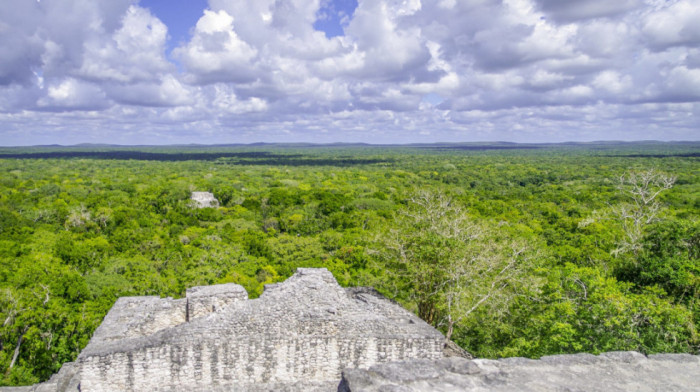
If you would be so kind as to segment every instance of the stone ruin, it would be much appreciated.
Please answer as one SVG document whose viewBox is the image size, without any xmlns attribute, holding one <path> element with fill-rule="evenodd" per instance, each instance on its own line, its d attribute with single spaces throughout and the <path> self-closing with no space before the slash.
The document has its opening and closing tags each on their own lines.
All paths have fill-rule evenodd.
<svg viewBox="0 0 700 392">
<path fill-rule="evenodd" d="M 211 192 L 192 192 L 191 197 L 194 207 L 199 208 L 215 208 L 219 207 L 219 202 L 214 196 Z"/>
<path fill-rule="evenodd" d="M 444 337 L 436 330 L 400 306 L 368 288 L 341 288 L 327 269 L 300 269 L 283 283 L 268 285 L 258 299 L 248 300 L 246 291 L 240 285 L 228 284 L 188 289 L 184 299 L 149 297 L 124 297 L 117 301 L 75 362 L 67 364 L 49 382 L 21 390 L 28 391 L 213 391 L 336 391 L 344 368 L 365 368 L 378 363 L 416 358 L 437 359 L 443 356 Z"/>
<path fill-rule="evenodd" d="M 380 392 L 391 391 L 402 392 L 447 391 L 512 392 L 623 392 L 631 391 L 642 392 L 700 391 L 700 357 L 687 354 L 661 354 L 646 356 L 636 352 L 612 352 L 599 355 L 583 354 L 546 356 L 538 360 L 523 358 L 509 358 L 498 360 L 458 358 L 454 357 L 435 360 L 416 360 L 378 364 L 366 369 L 346 369 L 337 392 Z"/>
<path fill-rule="evenodd" d="M 517 358 L 490 360 L 444 357 L 444 336 L 411 313 L 369 288 L 341 288 L 327 269 L 300 269 L 285 282 L 266 286 L 261 298 L 250 300 L 241 285 L 229 284 L 190 288 L 183 299 L 151 297 L 124 297 L 117 301 L 75 362 L 66 364 L 48 382 L 28 387 L 0 388 L 4 392 L 144 391 L 153 392 L 178 391 L 332 391 L 353 392 L 392 391 L 606 391 L 700 390 L 700 359 L 690 355 L 663 355 L 646 357 L 637 353 L 612 353 L 596 356 L 586 354 L 545 357 L 540 360 Z"/>
</svg>

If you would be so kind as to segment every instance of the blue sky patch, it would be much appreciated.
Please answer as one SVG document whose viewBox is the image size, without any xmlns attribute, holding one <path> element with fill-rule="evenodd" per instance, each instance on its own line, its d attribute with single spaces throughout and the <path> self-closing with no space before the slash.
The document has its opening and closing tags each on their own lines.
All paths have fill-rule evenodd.
<svg viewBox="0 0 700 392">
<path fill-rule="evenodd" d="M 190 29 L 194 28 L 197 22 L 203 14 L 203 11 L 208 8 L 208 4 L 206 0 L 140 0 L 139 5 L 150 10 L 152 14 L 161 20 L 167 27 L 170 38 L 167 43 L 167 52 L 170 53 L 173 49 L 181 44 L 186 43 L 190 38 Z"/>
<path fill-rule="evenodd" d="M 344 26 L 347 26 L 354 13 L 358 5 L 357 0 L 322 0 L 322 4 L 317 14 L 317 19 L 313 26 L 316 30 L 324 32 L 327 38 L 344 35 Z"/>
</svg>

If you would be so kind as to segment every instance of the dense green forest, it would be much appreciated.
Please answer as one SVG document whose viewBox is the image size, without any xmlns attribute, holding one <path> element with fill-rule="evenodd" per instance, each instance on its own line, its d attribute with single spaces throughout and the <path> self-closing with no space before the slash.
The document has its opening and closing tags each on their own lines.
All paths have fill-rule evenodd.
<svg viewBox="0 0 700 392">
<path fill-rule="evenodd" d="M 28 384 L 47 379 L 64 362 L 74 360 L 117 297 L 136 295 L 182 296 L 187 287 L 228 282 L 242 284 L 254 298 L 262 292 L 264 284 L 284 280 L 298 267 L 327 267 L 342 285 L 372 285 L 445 332 L 455 342 L 478 357 L 526 356 L 534 358 L 550 354 L 620 350 L 698 353 L 700 316 L 700 143 L 576 144 L 575 145 L 437 145 L 402 147 L 352 146 L 282 146 L 127 148 L 101 147 L 0 149 L 0 385 Z M 213 191 L 222 207 L 196 209 L 189 200 L 192 191 Z"/>
</svg>

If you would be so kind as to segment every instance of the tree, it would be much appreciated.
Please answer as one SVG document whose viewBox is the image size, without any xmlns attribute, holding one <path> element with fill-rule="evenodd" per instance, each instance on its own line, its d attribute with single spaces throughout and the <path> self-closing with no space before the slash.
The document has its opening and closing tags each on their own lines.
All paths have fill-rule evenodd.
<svg viewBox="0 0 700 392">
<path fill-rule="evenodd" d="M 429 323 L 446 329 L 446 339 L 450 340 L 455 326 L 481 307 L 510 301 L 516 293 L 515 288 L 533 283 L 525 273 L 531 266 L 533 258 L 527 246 L 522 243 L 499 237 L 484 224 L 479 224 L 449 197 L 441 193 L 423 191 L 411 198 L 407 207 L 399 212 L 395 228 L 391 229 L 382 242 L 386 250 L 384 254 L 398 290 L 409 295 L 408 300 L 416 305 L 418 316 Z"/>
<path fill-rule="evenodd" d="M 531 287 L 535 281 L 526 272 L 532 264 L 534 255 L 523 242 L 515 241 L 506 241 L 499 243 L 486 240 L 477 244 L 472 251 L 466 252 L 461 258 L 448 266 L 442 308 L 442 318 L 439 323 L 446 327 L 446 340 L 450 340 L 454 331 L 454 327 L 465 319 L 482 306 L 490 306 L 496 308 L 498 312 L 505 310 L 508 304 L 517 293 L 517 289 Z"/>
<path fill-rule="evenodd" d="M 630 200 L 628 202 L 620 204 L 613 208 L 613 213 L 622 226 L 624 236 L 620 241 L 618 247 L 614 251 L 614 255 L 631 252 L 636 256 L 643 247 L 644 227 L 656 221 L 662 207 L 658 200 L 658 196 L 664 191 L 671 188 L 675 184 L 676 177 L 658 171 L 653 168 L 642 172 L 631 172 L 619 178 L 618 190 Z"/>
</svg>

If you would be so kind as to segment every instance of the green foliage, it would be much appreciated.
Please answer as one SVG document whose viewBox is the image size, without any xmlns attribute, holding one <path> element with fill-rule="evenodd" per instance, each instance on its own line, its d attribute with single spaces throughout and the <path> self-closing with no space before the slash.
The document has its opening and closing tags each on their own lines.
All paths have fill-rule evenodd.
<svg viewBox="0 0 700 392">
<path fill-rule="evenodd" d="M 647 288 L 640 293 L 633 292 L 631 285 L 622 283 L 611 277 L 607 277 L 598 269 L 567 264 L 564 268 L 547 272 L 547 283 L 537 302 L 522 300 L 511 308 L 511 321 L 495 320 L 488 314 L 482 314 L 473 321 L 475 326 L 486 322 L 494 329 L 487 333 L 479 328 L 464 328 L 458 339 L 466 345 L 475 340 L 485 342 L 475 354 L 493 357 L 520 355 L 531 357 L 553 354 L 577 352 L 597 353 L 615 350 L 634 350 L 647 353 L 666 352 L 692 352 L 698 342 L 691 309 L 680 305 L 675 305 L 666 300 L 663 291 L 653 287 Z"/>
<path fill-rule="evenodd" d="M 469 351 L 483 357 L 524 356 L 631 349 L 646 352 L 698 352 L 700 345 L 699 257 L 700 175 L 696 144 L 600 145 L 591 146 L 563 145 L 522 150 L 512 149 L 489 150 L 487 146 L 429 148 L 394 148 L 144 149 L 30 151 L 34 156 L 19 156 L 23 151 L 0 149 L 0 385 L 28 384 L 49 378 L 64 362 L 74 360 L 117 297 L 127 295 L 181 296 L 188 287 L 227 282 L 242 284 L 253 298 L 261 294 L 266 284 L 282 281 L 300 267 L 328 267 L 342 285 L 372 285 L 447 331 L 445 315 L 453 314 L 453 339 Z M 526 244 L 532 255 L 513 259 L 529 266 L 499 294 L 491 306 L 478 307 L 463 319 L 446 307 L 448 294 L 465 304 L 477 298 L 484 282 L 494 277 L 483 270 L 474 272 L 476 284 L 466 286 L 450 278 L 456 255 L 507 256 L 516 244 Z M 675 185 L 658 195 L 653 222 L 635 227 L 633 252 L 614 253 L 629 233 L 610 211 L 630 203 L 630 196 L 620 192 L 620 177 L 630 172 L 643 173 L 652 169 L 676 177 Z M 433 229 L 425 221 L 404 219 L 415 207 L 410 200 L 425 190 L 449 195 L 484 236 L 466 242 Z M 410 265 L 386 256 L 393 251 L 385 244 L 391 233 L 403 233 L 403 244 L 419 262 Z M 192 190 L 212 191 L 221 203 L 221 208 L 192 209 L 189 199 Z"/>
<path fill-rule="evenodd" d="M 696 304 L 700 298 L 700 222 L 677 221 L 671 222 L 667 221 L 654 225 L 644 240 L 644 248 L 637 260 L 626 262 L 618 267 L 616 271 L 618 278 L 632 283 L 641 290 L 647 287 L 657 287 L 672 298 L 681 303 L 690 304 Z"/>
<path fill-rule="evenodd" d="M 383 266 L 387 271 L 387 281 L 379 286 L 392 285 L 401 288 L 400 292 L 408 294 L 403 301 L 416 303 L 418 316 L 437 327 L 444 327 L 446 340 L 450 340 L 455 328 L 468 321 L 477 310 L 488 308 L 494 313 L 505 307 L 522 291 L 531 291 L 538 285 L 530 273 L 536 253 L 521 241 L 514 241 L 502 234 L 508 230 L 492 230 L 486 223 L 474 219 L 449 197 L 441 193 L 422 191 L 410 199 L 407 207 L 399 211 L 395 227 L 386 232 L 378 245 L 385 249 Z"/>
</svg>

